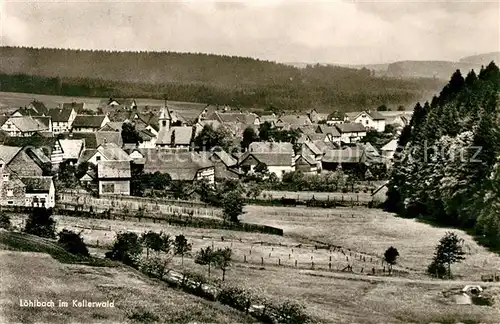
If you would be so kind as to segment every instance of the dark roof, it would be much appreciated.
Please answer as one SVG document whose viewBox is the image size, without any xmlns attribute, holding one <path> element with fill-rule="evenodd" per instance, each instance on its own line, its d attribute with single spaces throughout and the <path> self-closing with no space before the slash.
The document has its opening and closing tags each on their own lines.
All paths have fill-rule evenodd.
<svg viewBox="0 0 500 324">
<path fill-rule="evenodd" d="M 114 143 L 118 145 L 118 146 L 122 146 L 122 138 L 120 132 L 110 131 L 98 131 L 96 132 L 78 132 L 59 134 L 60 137 L 66 139 L 80 139 L 84 140 L 86 150 L 87 149 L 96 149 L 99 145 L 107 143 Z"/>
<path fill-rule="evenodd" d="M 0 115 L 0 127 L 4 125 L 2 124 L 6 124 L 5 123 L 9 118 L 9 116 L 5 115 Z"/>
<path fill-rule="evenodd" d="M 75 128 L 100 128 L 104 119 L 107 116 L 103 115 L 77 115 L 73 122 L 72 127 Z"/>
<path fill-rule="evenodd" d="M 78 112 L 84 109 L 84 103 L 82 102 L 79 103 L 73 102 L 69 103 L 63 103 L 62 105 L 62 109 L 69 108 L 71 109 L 72 108 L 76 110 Z"/>
<path fill-rule="evenodd" d="M 253 113 L 233 112 L 215 112 L 216 118 L 222 123 L 242 123 L 246 125 L 253 124 L 258 117 L 257 115 Z"/>
<path fill-rule="evenodd" d="M 366 132 L 366 129 L 362 124 L 358 123 L 345 123 L 341 124 L 336 124 L 335 126 L 341 134 L 342 133 L 363 132 Z"/>
<path fill-rule="evenodd" d="M 297 164 L 302 165 L 317 165 L 317 161 L 310 156 L 308 155 L 300 155 L 296 158 L 295 162 L 297 166 Z"/>
<path fill-rule="evenodd" d="M 70 107 L 66 107 L 62 109 L 54 108 L 56 109 L 51 109 L 48 111 L 48 115 L 52 117 L 52 121 L 55 122 L 68 122 L 72 111 L 74 109 Z"/>
<path fill-rule="evenodd" d="M 208 155 L 203 154 L 203 155 L 193 152 L 171 152 L 166 150 L 148 149 L 138 149 L 144 157 L 144 172 L 151 173 L 157 172 L 168 173 L 173 180 L 193 181 L 198 171 L 204 169 L 214 167 L 213 163 L 209 160 Z"/>
<path fill-rule="evenodd" d="M 42 149 L 46 155 L 50 156 L 57 140 L 57 139 L 53 137 L 35 136 L 29 137 L 7 137 L 4 142 L 4 144 L 9 146 L 24 147 L 30 147 L 35 148 Z"/>
<path fill-rule="evenodd" d="M 16 146 L 0 145 L 0 158 L 4 163 L 9 164 L 14 157 L 22 150 L 22 147 Z"/>
<path fill-rule="evenodd" d="M 36 100 L 35 100 L 30 103 L 30 104 L 36 111 L 42 114 L 47 114 L 48 112 L 48 110 L 44 103 Z"/>
<path fill-rule="evenodd" d="M 303 143 L 303 149 L 305 145 L 306 146 L 311 150 L 313 154 L 318 155 L 322 155 L 323 153 L 323 151 L 319 148 L 312 142 L 307 141 Z"/>
<path fill-rule="evenodd" d="M 114 178 L 114 179 L 119 178 L 130 178 L 131 176 L 130 161 L 121 161 L 117 160 L 111 161 L 106 161 L 104 160 L 97 163 L 97 174 L 99 179 Z"/>
<path fill-rule="evenodd" d="M 327 151 L 323 157 L 322 162 L 333 163 L 360 163 L 364 154 L 364 150 L 363 150 L 358 147 L 350 148 L 352 147 L 348 147 L 343 149 L 335 149 Z"/>
<path fill-rule="evenodd" d="M 49 128 L 51 121 L 51 117 L 49 116 L 37 116 L 33 118 L 37 119 L 36 120 L 42 123 L 48 128 Z"/>
<path fill-rule="evenodd" d="M 20 179 L 25 185 L 25 189 L 27 193 L 38 193 L 49 192 L 52 182 L 52 177 L 48 176 L 35 176 L 33 177 L 20 177 Z"/>
<path fill-rule="evenodd" d="M 39 116 L 43 114 L 41 113 L 40 113 L 33 109 L 31 108 L 23 107 L 18 109 L 13 113 L 18 113 L 22 115 L 23 116 Z"/>
<path fill-rule="evenodd" d="M 367 113 L 375 120 L 384 120 L 387 118 L 382 115 L 382 114 L 377 111 L 371 111 Z"/>
<path fill-rule="evenodd" d="M 225 151 L 223 150 L 214 150 L 213 153 L 214 157 L 215 156 L 227 166 L 225 167 L 232 167 L 238 164 L 238 160 L 230 155 Z"/>
</svg>

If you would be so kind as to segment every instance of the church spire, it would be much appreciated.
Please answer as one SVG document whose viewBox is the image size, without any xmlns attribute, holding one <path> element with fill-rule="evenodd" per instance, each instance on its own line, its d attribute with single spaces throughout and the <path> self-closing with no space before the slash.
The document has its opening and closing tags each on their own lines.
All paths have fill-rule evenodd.
<svg viewBox="0 0 500 324">
<path fill-rule="evenodd" d="M 168 132 L 170 128 L 172 119 L 168 107 L 167 103 L 167 99 L 165 97 L 165 103 L 160 112 L 159 121 L 160 131 L 163 129 Z"/>
</svg>

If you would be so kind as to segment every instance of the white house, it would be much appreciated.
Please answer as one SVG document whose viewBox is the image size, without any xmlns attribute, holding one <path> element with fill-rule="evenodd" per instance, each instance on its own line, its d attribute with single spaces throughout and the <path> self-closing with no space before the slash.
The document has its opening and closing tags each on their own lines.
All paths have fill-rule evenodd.
<svg viewBox="0 0 500 324">
<path fill-rule="evenodd" d="M 52 177 L 48 176 L 35 176 L 31 177 L 20 177 L 20 180 L 24 183 L 25 187 L 25 206 L 30 207 L 38 207 L 53 208 L 55 205 L 55 188 L 54 183 Z"/>
<path fill-rule="evenodd" d="M 131 159 L 127 153 L 120 147 L 114 143 L 110 142 L 101 144 L 97 149 L 87 149 L 83 151 L 78 161 L 79 164 L 84 162 L 88 162 L 96 165 L 100 161 L 130 161 Z"/>
<path fill-rule="evenodd" d="M 385 117 L 380 114 L 379 112 L 375 111 L 363 111 L 361 112 L 354 112 L 346 113 L 346 121 L 353 123 L 359 123 L 369 129 L 373 129 L 379 132 L 383 132 L 385 129 Z"/>
<path fill-rule="evenodd" d="M 66 107 L 61 109 L 50 109 L 48 113 L 52 120 L 52 124 L 53 132 L 57 134 L 58 133 L 68 132 L 71 130 L 72 124 L 75 119 L 77 115 L 76 110 L 72 107 Z"/>
<path fill-rule="evenodd" d="M 1 127 L 2 130 L 12 137 L 29 137 L 33 135 L 38 132 L 50 131 L 50 128 L 38 118 L 29 116 L 22 116 L 18 117 L 9 117 Z"/>
<path fill-rule="evenodd" d="M 397 148 L 398 142 L 398 140 L 397 139 L 393 139 L 382 147 L 381 150 L 381 155 L 385 158 L 389 160 L 392 160 Z"/>
<path fill-rule="evenodd" d="M 339 132 L 341 136 L 341 141 L 345 143 L 354 143 L 360 140 L 364 137 L 366 136 L 366 129 L 362 124 L 358 123 L 346 123 L 342 124 L 336 124 L 335 126 Z"/>
<path fill-rule="evenodd" d="M 96 132 L 100 129 L 106 124 L 111 121 L 107 115 L 77 115 L 74 119 L 72 123 L 71 128 L 73 132 Z"/>
<path fill-rule="evenodd" d="M 294 154 L 286 152 L 284 153 L 267 152 L 261 153 L 248 151 L 240 157 L 238 164 L 241 171 L 245 173 L 253 172 L 255 168 L 258 164 L 262 163 L 266 165 L 269 173 L 274 173 L 280 180 L 285 173 L 295 171 L 295 163 Z"/>
</svg>

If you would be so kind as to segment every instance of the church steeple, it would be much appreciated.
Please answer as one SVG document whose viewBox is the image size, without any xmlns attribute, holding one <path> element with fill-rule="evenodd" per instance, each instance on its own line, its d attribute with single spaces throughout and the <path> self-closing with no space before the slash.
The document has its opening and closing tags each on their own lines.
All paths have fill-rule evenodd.
<svg viewBox="0 0 500 324">
<path fill-rule="evenodd" d="M 172 119 L 168 107 L 167 103 L 167 99 L 165 99 L 165 103 L 160 112 L 159 121 L 159 123 L 160 131 L 164 130 L 167 132 L 169 131 L 171 124 Z"/>
</svg>

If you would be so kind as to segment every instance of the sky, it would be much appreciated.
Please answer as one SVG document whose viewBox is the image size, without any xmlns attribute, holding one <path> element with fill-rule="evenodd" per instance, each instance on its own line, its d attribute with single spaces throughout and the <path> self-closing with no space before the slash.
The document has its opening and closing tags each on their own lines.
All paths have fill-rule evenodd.
<svg viewBox="0 0 500 324">
<path fill-rule="evenodd" d="M 457 60 L 465 56 L 496 51 L 500 51 L 500 1 L 389 1 L 320 1 L 268 0 L 220 2 L 198 0 L 184 1 L 82 1 L 46 1 L 40 2 L 0 0 L 0 41 L 1 45 L 90 49 L 197 52 L 244 56 L 281 62 L 311 62 L 350 64 L 386 63 L 402 60 Z"/>
</svg>

